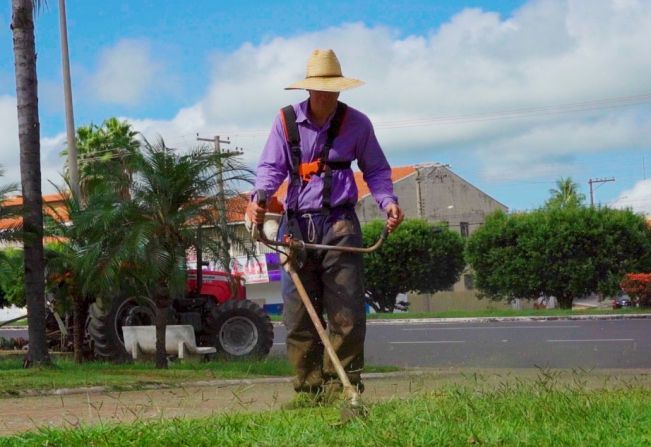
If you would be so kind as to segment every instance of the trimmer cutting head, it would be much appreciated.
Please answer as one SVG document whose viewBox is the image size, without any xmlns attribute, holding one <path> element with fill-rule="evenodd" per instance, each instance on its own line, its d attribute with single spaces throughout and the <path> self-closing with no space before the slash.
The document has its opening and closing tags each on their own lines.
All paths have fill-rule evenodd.
<svg viewBox="0 0 651 447">
<path fill-rule="evenodd" d="M 344 401 L 341 407 L 340 412 L 340 419 L 343 424 L 355 419 L 366 418 L 369 414 L 369 408 L 364 405 L 359 394 L 355 390 L 352 395 L 347 397 Z"/>
</svg>

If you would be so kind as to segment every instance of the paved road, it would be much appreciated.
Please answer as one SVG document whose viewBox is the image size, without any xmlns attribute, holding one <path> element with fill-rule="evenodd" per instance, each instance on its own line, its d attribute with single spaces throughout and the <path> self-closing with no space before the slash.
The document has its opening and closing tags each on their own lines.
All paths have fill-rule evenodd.
<svg viewBox="0 0 651 447">
<path fill-rule="evenodd" d="M 8 329 L 0 328 L 0 337 L 9 339 L 12 338 L 23 338 L 27 339 L 28 337 L 27 332 L 28 334 L 27 328 L 22 329 Z"/>
<path fill-rule="evenodd" d="M 626 319 L 622 320 L 568 320 L 501 322 L 373 324 L 368 325 L 366 348 L 366 359 L 369 364 L 414 367 L 470 367 L 493 368 L 530 368 L 536 366 L 554 368 L 651 368 L 651 319 Z M 284 341 L 286 334 L 283 328 L 277 327 L 274 352 L 282 353 L 285 349 Z"/>
<path fill-rule="evenodd" d="M 375 322 L 369 324 L 366 346 L 366 359 L 369 364 L 415 367 L 529 368 L 534 366 L 557 368 L 651 368 L 651 319 L 624 319 L 620 320 L 554 320 L 530 322 L 524 321 L 513 322 L 421 323 L 379 324 Z M 286 333 L 283 327 L 275 326 L 275 341 L 272 354 L 284 355 Z M 0 329 L 0 336 L 26 337 L 26 329 L 11 331 Z"/>
</svg>

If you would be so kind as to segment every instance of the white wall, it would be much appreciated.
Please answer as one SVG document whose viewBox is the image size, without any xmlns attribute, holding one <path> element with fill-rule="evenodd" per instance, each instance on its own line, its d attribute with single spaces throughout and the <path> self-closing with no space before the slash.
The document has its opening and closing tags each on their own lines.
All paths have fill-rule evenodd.
<svg viewBox="0 0 651 447">
<path fill-rule="evenodd" d="M 282 303 L 281 289 L 279 280 L 274 282 L 250 284 L 246 284 L 247 298 L 260 304 L 277 304 Z"/>
<path fill-rule="evenodd" d="M 10 306 L 12 307 L 0 309 L 0 322 L 9 320 L 26 314 L 26 309 L 21 308 L 17 308 L 14 306 Z"/>
</svg>

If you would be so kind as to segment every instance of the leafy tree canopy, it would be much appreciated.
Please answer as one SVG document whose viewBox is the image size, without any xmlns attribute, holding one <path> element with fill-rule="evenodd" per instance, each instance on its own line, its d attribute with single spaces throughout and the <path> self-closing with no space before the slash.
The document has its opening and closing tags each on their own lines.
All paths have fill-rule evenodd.
<svg viewBox="0 0 651 447">
<path fill-rule="evenodd" d="M 476 273 L 476 286 L 484 295 L 494 299 L 537 298 L 542 295 L 555 296 L 562 308 L 571 308 L 573 299 L 595 292 L 609 295 L 617 293 L 620 281 L 625 273 L 647 268 L 651 265 L 651 232 L 644 218 L 631 212 L 606 208 L 552 208 L 528 213 L 509 215 L 499 211 L 488 217 L 484 226 L 475 232 L 468 241 L 466 248 L 466 258 Z"/>
<path fill-rule="evenodd" d="M 0 251 L 0 308 L 14 305 L 18 307 L 24 307 L 26 303 L 24 283 L 23 249 L 8 248 Z"/>
<path fill-rule="evenodd" d="M 15 305 L 21 307 L 25 307 L 24 273 L 23 250 L 8 248 L 0 251 L 0 308 L 6 306 Z M 22 225 L 20 217 L 22 213 L 22 207 L 18 206 L 6 206 L 6 202 L 9 198 L 9 195 L 16 192 L 17 185 L 13 184 L 0 186 L 0 220 L 2 223 L 2 230 L 0 230 L 0 241 L 4 242 L 20 240 Z M 0 176 L 4 175 L 4 170 L 0 167 Z"/>
<path fill-rule="evenodd" d="M 651 306 L 651 273 L 631 273 L 626 274 L 620 285 L 623 291 L 628 294 L 631 298 L 635 299 L 640 306 L 647 307 Z"/>
<path fill-rule="evenodd" d="M 392 312 L 395 307 L 396 294 L 411 291 L 425 293 L 431 293 L 449 288 L 457 281 L 465 266 L 463 255 L 463 240 L 459 234 L 446 228 L 432 225 L 423 220 L 408 219 L 387 239 L 381 249 L 374 253 L 365 255 L 366 301 L 378 312 Z M 380 221 L 373 221 L 362 228 L 364 245 L 372 245 L 379 237 L 386 223 Z"/>
</svg>

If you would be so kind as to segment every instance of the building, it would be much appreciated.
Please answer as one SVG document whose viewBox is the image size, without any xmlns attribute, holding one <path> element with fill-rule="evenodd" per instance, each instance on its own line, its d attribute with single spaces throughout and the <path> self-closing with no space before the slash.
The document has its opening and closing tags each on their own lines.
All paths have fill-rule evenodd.
<svg viewBox="0 0 651 447">
<path fill-rule="evenodd" d="M 404 213 L 407 218 L 419 218 L 432 222 L 444 222 L 452 229 L 459 231 L 462 236 L 467 236 L 484 223 L 486 215 L 498 210 L 507 211 L 507 207 L 474 186 L 453 172 L 447 165 L 433 164 L 427 164 L 394 168 L 393 173 L 394 189 Z M 362 225 L 374 219 L 385 218 L 381 214 L 365 183 L 360 190 L 359 201 L 355 209 Z"/>
<path fill-rule="evenodd" d="M 392 178 L 395 193 L 407 218 L 421 218 L 433 223 L 444 222 L 452 229 L 466 237 L 483 224 L 487 215 L 498 210 L 507 211 L 507 207 L 453 172 L 448 166 L 435 163 L 398 167 L 392 169 Z M 450 308 L 476 309 L 502 305 L 485 300 L 478 300 L 472 284 L 472 272 L 466 271 L 452 290 L 430 295 L 410 295 L 411 309 L 417 311 L 446 310 Z M 363 179 L 361 172 L 355 172 L 355 179 L 358 189 L 358 201 L 356 211 L 362 225 L 372 220 L 386 218 L 378 207 Z M 279 284 L 274 281 L 262 282 L 260 276 L 255 276 L 256 283 L 247 287 L 250 298 L 266 305 L 281 303 Z M 286 195 L 286 182 L 278 190 L 276 196 L 281 203 Z M 253 268 L 254 273 L 267 270 L 265 265 L 261 268 Z M 265 253 L 261 248 L 260 253 Z"/>
<path fill-rule="evenodd" d="M 483 224 L 487 215 L 497 210 L 507 211 L 507 207 L 453 172 L 448 166 L 435 163 L 392 168 L 392 178 L 395 192 L 407 218 L 421 218 L 431 222 L 443 222 L 463 236 L 467 236 Z M 257 258 L 251 259 L 246 257 L 240 247 L 231 247 L 231 254 L 233 258 L 232 270 L 245 274 L 247 282 L 247 293 L 249 298 L 273 312 L 279 311 L 282 301 L 279 282 L 281 267 L 276 253 L 259 243 L 251 242 Z M 484 300 L 478 300 L 472 286 L 472 272 L 466 271 L 452 290 L 430 295 L 410 295 L 411 309 L 417 311 L 445 310 L 451 308 L 476 309 L 502 305 Z M 378 208 L 360 172 L 355 172 L 355 179 L 358 189 L 358 200 L 356 211 L 362 225 L 372 220 L 386 218 Z M 241 235 L 245 237 L 244 214 L 248 195 L 242 195 L 228 201 L 227 224 L 236 226 Z M 279 219 L 287 186 L 286 181 L 270 201 L 269 210 Z M 63 209 L 63 202 L 59 194 L 44 196 L 44 203 L 51 209 Z M 221 268 L 218 262 L 211 262 L 211 268 Z M 189 264 L 193 261 L 190 255 Z"/>
</svg>

